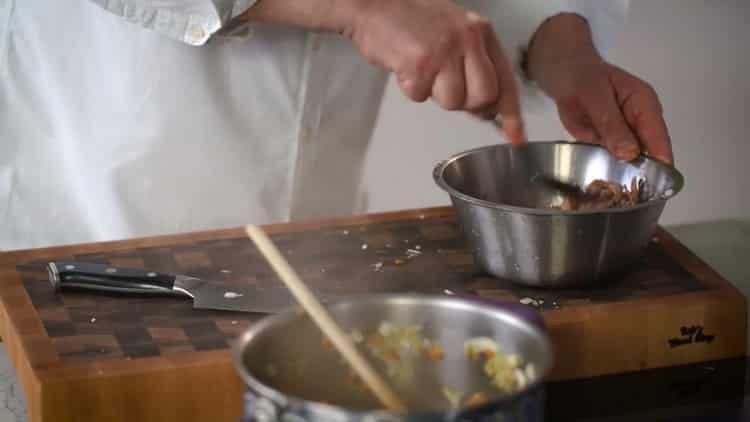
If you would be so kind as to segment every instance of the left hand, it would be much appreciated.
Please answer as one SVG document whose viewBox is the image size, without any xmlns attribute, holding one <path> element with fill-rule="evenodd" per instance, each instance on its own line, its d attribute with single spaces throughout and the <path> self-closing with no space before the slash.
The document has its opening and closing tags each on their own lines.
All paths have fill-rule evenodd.
<svg viewBox="0 0 750 422">
<path fill-rule="evenodd" d="M 649 84 L 624 70 L 603 60 L 594 49 L 588 26 L 584 20 L 574 15 L 560 15 L 549 20 L 538 31 L 529 53 L 529 71 L 540 86 L 555 101 L 562 124 L 579 141 L 601 144 L 619 159 L 631 161 L 643 153 L 670 164 L 674 161 L 670 139 L 662 113 L 662 106 L 655 91 Z"/>
</svg>

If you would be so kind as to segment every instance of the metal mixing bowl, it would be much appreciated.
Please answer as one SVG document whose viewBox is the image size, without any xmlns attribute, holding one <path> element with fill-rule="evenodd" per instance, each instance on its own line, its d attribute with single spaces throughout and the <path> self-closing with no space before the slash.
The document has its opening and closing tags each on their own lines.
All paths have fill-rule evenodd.
<svg viewBox="0 0 750 422">
<path fill-rule="evenodd" d="M 618 161 L 603 147 L 587 144 L 562 141 L 532 142 L 521 148 L 507 144 L 484 147 L 460 153 L 437 165 L 434 170 L 434 178 L 437 184 L 449 194 L 465 236 L 479 267 L 490 275 L 522 284 L 538 287 L 561 287 L 594 283 L 611 274 L 634 264 L 651 238 L 667 201 L 683 189 L 683 177 L 675 168 L 646 156 L 632 162 Z M 531 181 L 540 174 L 554 177 L 564 182 L 585 186 L 597 178 L 629 186 L 633 177 L 645 181 L 647 200 L 631 208 L 591 211 L 562 211 L 549 208 L 558 205 L 564 200 L 559 192 Z"/>
<path fill-rule="evenodd" d="M 363 354 L 382 375 L 412 411 L 405 415 L 395 415 L 385 411 L 369 391 L 348 381 L 350 370 L 332 347 L 324 347 L 323 335 L 305 312 L 295 308 L 268 317 L 252 326 L 239 337 L 233 348 L 235 366 L 248 388 L 245 415 L 247 420 L 347 421 L 460 421 L 498 420 L 543 421 L 543 381 L 553 362 L 553 354 L 550 342 L 539 313 L 513 302 L 502 302 L 446 296 L 408 295 L 371 295 L 340 301 L 328 306 L 332 316 L 346 332 L 358 331 L 364 337 L 377 333 L 381 322 L 386 321 L 398 326 L 420 325 L 425 337 L 440 345 L 445 352 L 445 358 L 437 362 L 427 358 L 407 359 L 400 378 L 388 375 L 381 361 L 372 357 L 363 345 Z M 505 353 L 515 353 L 525 362 L 534 365 L 536 378 L 517 393 L 507 395 L 487 393 L 490 399 L 485 405 L 473 408 L 452 409 L 442 391 L 443 386 L 464 393 L 464 399 L 474 392 L 493 389 L 483 371 L 482 362 L 473 362 L 464 355 L 463 343 L 471 338 L 482 336 L 493 338 Z"/>
</svg>

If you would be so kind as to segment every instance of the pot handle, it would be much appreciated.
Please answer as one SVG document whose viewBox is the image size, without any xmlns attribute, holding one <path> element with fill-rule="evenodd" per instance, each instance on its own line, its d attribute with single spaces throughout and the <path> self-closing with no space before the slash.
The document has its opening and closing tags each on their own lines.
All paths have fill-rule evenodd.
<svg viewBox="0 0 750 422">
<path fill-rule="evenodd" d="M 541 330 L 546 332 L 546 325 L 541 312 L 528 305 L 508 300 L 503 300 L 495 299 L 462 293 L 461 295 L 457 293 L 450 296 L 462 298 L 462 299 L 479 303 L 488 306 L 505 310 L 535 326 Z"/>
<path fill-rule="evenodd" d="M 433 178 L 436 182 L 440 180 L 442 176 L 442 171 L 446 161 L 444 160 L 441 161 L 434 165 L 432 174 Z"/>
</svg>

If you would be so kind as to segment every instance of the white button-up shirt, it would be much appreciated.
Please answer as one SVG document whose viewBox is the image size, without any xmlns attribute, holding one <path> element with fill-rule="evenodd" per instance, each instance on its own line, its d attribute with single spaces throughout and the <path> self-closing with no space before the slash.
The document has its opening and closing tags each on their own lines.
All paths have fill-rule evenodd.
<svg viewBox="0 0 750 422">
<path fill-rule="evenodd" d="M 364 61 L 350 42 L 336 35 L 258 24 L 234 28 L 231 20 L 253 6 L 254 0 L 0 0 L 0 250 L 117 239 L 362 212 L 359 190 L 361 169 L 388 75 Z M 518 72 L 519 52 L 543 20 L 561 11 L 575 11 L 590 19 L 599 48 L 606 46 L 615 24 L 622 24 L 628 1 L 476 0 L 459 2 L 493 19 L 497 32 Z M 527 110 L 540 95 L 533 87 L 523 86 L 523 103 Z"/>
</svg>

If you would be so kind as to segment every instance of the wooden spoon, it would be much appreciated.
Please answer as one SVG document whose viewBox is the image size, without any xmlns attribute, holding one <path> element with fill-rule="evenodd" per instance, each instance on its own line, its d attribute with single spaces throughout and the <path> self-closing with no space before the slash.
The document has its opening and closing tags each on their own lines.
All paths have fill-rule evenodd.
<svg viewBox="0 0 750 422">
<path fill-rule="evenodd" d="M 259 227 L 249 224 L 246 228 L 246 233 L 253 241 L 280 278 L 287 286 L 298 302 L 332 343 L 338 351 L 382 403 L 389 409 L 395 412 L 404 413 L 406 408 L 396 395 L 361 355 L 355 347 L 353 343 L 294 271 L 273 243 Z"/>
</svg>

